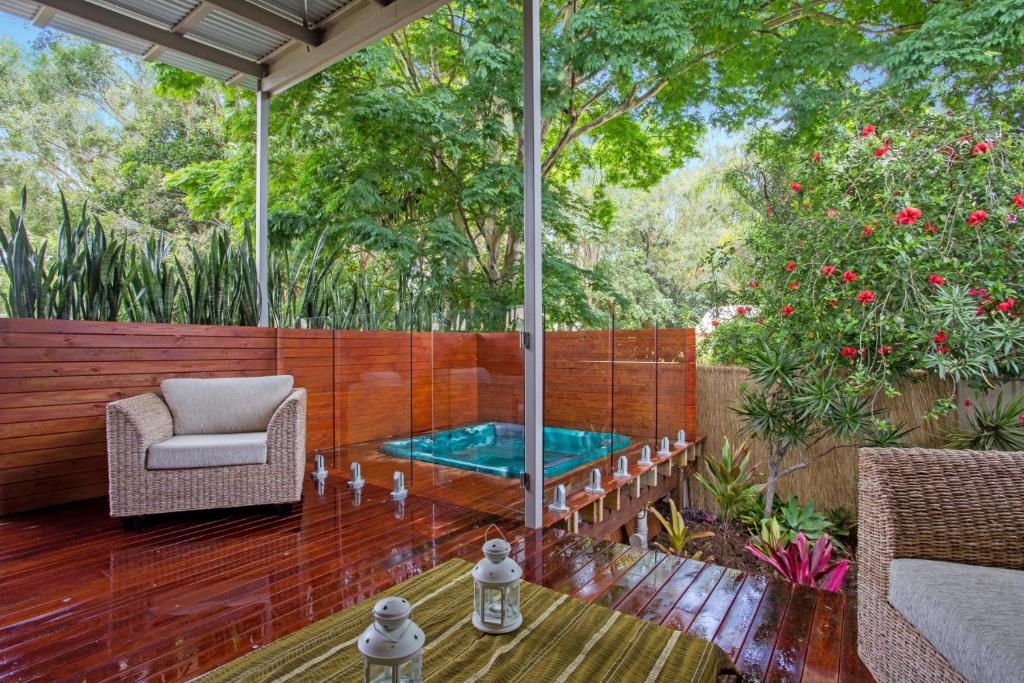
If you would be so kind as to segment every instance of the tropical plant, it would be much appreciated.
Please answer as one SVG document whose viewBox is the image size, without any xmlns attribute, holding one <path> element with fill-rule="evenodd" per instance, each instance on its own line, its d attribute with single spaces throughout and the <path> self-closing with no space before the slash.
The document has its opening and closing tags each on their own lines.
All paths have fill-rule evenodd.
<svg viewBox="0 0 1024 683">
<path fill-rule="evenodd" d="M 770 547 L 757 547 L 752 543 L 745 548 L 756 557 L 774 569 L 782 578 L 795 584 L 819 588 L 832 592 L 841 590 L 849 564 L 846 559 L 831 563 L 833 545 L 827 533 L 811 545 L 803 533 L 796 535 L 795 539 L 788 543 L 779 542 Z"/>
<path fill-rule="evenodd" d="M 799 533 L 803 533 L 809 540 L 815 540 L 831 529 L 831 524 L 822 513 L 814 510 L 814 500 L 801 507 L 796 496 L 791 496 L 784 505 L 780 506 L 776 512 L 776 516 L 783 530 L 790 532 L 794 536 Z"/>
<path fill-rule="evenodd" d="M 765 444 L 768 455 L 766 474 L 764 519 L 771 516 L 778 483 L 781 479 L 840 449 L 839 443 L 854 442 L 874 429 L 876 415 L 867 396 L 832 367 L 821 368 L 805 350 L 789 346 L 786 341 L 771 344 L 765 344 L 750 353 L 747 364 L 752 384 L 741 385 L 739 403 L 732 409 L 741 417 L 746 431 Z M 814 449 L 828 437 L 838 443 L 819 451 Z M 799 454 L 795 463 L 782 467 L 785 459 L 794 450 Z"/>
<path fill-rule="evenodd" d="M 130 294 L 126 305 L 128 317 L 134 321 L 169 323 L 174 322 L 176 301 L 179 290 L 179 280 L 169 258 L 173 245 L 165 232 L 158 235 L 149 235 L 140 250 L 133 246 L 129 254 L 128 263 L 129 273 L 128 277 Z"/>
<path fill-rule="evenodd" d="M 837 507 L 828 510 L 826 513 L 826 518 L 832 526 L 830 531 L 835 543 L 835 537 L 845 538 L 844 545 L 856 542 L 857 519 L 853 513 L 844 507 Z"/>
<path fill-rule="evenodd" d="M 730 523 L 736 520 L 740 514 L 757 496 L 761 486 L 753 481 L 746 444 L 742 445 L 734 451 L 728 439 L 725 437 L 720 460 L 710 456 L 705 458 L 706 476 L 697 473 L 696 478 L 709 492 L 717 504 L 723 521 Z"/>
<path fill-rule="evenodd" d="M 773 517 L 769 519 L 763 519 L 754 529 L 748 544 L 765 555 L 770 555 L 774 549 L 784 549 L 794 537 L 791 532 L 782 528 L 777 519 Z"/>
<path fill-rule="evenodd" d="M 991 405 L 984 401 L 979 401 L 973 405 L 973 412 L 968 418 L 968 426 L 950 432 L 946 437 L 947 448 L 977 450 L 1020 451 L 1024 450 L 1024 394 L 1017 394 L 1004 403 L 1003 395 L 999 394 Z"/>
<path fill-rule="evenodd" d="M 659 521 L 667 536 L 669 542 L 668 547 L 660 543 L 654 544 L 664 552 L 682 557 L 689 557 L 699 561 L 703 555 L 702 551 L 697 551 L 691 555 L 686 552 L 687 546 L 693 542 L 701 539 L 713 537 L 715 533 L 708 531 L 692 532 L 686 525 L 682 515 L 675 506 L 674 500 L 669 498 L 670 515 L 671 521 L 667 520 L 652 504 L 646 508 Z"/>
<path fill-rule="evenodd" d="M 251 231 L 246 223 L 241 244 L 234 244 L 225 228 L 211 231 L 208 247 L 202 251 L 190 242 L 188 246 L 190 269 L 175 255 L 174 260 L 181 288 L 179 302 L 181 322 L 193 324 L 237 325 L 251 326 L 259 322 L 259 297 L 256 285 L 255 252 Z"/>
<path fill-rule="evenodd" d="M 47 317 L 51 276 L 47 268 L 46 243 L 37 251 L 34 250 L 25 224 L 27 193 L 24 188 L 21 193 L 20 211 L 16 214 L 12 208 L 9 213 L 9 233 L 0 228 L 0 264 L 6 277 L 7 290 L 3 300 L 7 315 L 11 317 L 34 318 Z"/>
</svg>

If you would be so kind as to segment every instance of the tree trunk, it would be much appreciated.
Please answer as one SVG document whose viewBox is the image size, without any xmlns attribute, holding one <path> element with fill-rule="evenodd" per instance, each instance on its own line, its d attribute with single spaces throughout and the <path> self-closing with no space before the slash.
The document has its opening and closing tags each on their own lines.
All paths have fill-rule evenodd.
<svg viewBox="0 0 1024 683">
<path fill-rule="evenodd" d="M 780 464 L 775 457 L 775 453 L 771 453 L 769 459 L 767 471 L 767 477 L 765 489 L 765 502 L 763 518 L 767 519 L 771 517 L 773 509 L 773 505 L 779 477 L 779 468 Z"/>
</svg>

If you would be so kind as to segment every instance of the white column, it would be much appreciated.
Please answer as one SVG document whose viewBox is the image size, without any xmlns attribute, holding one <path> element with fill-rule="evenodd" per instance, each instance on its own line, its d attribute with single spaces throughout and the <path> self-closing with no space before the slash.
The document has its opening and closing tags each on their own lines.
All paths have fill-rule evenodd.
<svg viewBox="0 0 1024 683">
<path fill-rule="evenodd" d="M 543 524 L 543 453 L 544 339 L 542 273 L 541 170 L 540 69 L 540 0 L 524 0 L 523 18 L 524 36 L 524 316 L 524 329 L 529 343 L 525 349 L 525 471 L 529 477 L 525 494 L 525 525 L 530 528 L 541 528 Z"/>
<path fill-rule="evenodd" d="M 269 112 L 270 94 L 260 90 L 257 94 L 256 127 L 256 178 L 255 209 L 256 271 L 259 299 L 259 326 L 265 327 L 269 325 L 268 280 L 269 274 L 268 251 L 268 224 L 267 220 L 268 204 L 268 156 Z"/>
</svg>

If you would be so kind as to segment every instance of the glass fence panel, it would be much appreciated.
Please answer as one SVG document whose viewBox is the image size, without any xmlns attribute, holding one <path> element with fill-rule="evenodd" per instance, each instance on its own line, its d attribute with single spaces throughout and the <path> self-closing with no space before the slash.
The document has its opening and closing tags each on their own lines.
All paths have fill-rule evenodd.
<svg viewBox="0 0 1024 683">
<path fill-rule="evenodd" d="M 428 488 L 436 499 L 494 514 L 522 516 L 523 494 L 519 481 L 524 469 L 524 353 L 520 342 L 521 310 L 517 308 L 496 308 L 434 315 L 430 331 L 413 342 L 418 354 L 414 362 L 414 430 L 416 438 L 414 481 Z"/>
</svg>

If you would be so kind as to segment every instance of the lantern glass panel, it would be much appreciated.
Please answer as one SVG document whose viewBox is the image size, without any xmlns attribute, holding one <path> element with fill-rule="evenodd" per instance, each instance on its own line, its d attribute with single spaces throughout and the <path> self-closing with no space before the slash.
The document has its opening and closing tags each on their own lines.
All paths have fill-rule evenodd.
<svg viewBox="0 0 1024 683">
<path fill-rule="evenodd" d="M 422 679 L 422 653 L 418 653 L 400 664 L 393 665 L 373 663 L 367 663 L 365 670 L 365 679 L 367 683 L 393 683 L 393 677 L 394 667 L 398 668 L 398 683 L 420 683 Z"/>
</svg>

